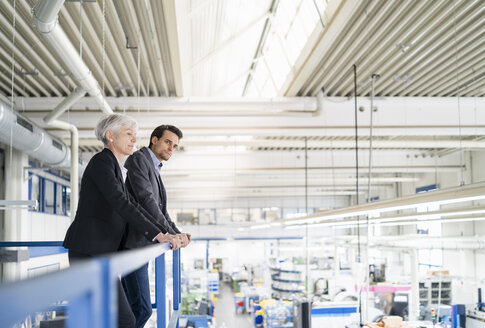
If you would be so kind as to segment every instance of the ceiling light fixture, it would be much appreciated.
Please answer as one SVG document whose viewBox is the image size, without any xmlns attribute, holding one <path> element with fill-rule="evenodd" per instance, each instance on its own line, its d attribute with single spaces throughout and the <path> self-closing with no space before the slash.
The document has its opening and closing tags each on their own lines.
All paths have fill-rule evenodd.
<svg viewBox="0 0 485 328">
<path fill-rule="evenodd" d="M 291 225 L 308 223 L 311 224 L 320 222 L 323 220 L 329 220 L 342 219 L 364 215 L 373 215 L 382 213 L 414 208 L 422 206 L 439 205 L 443 205 L 485 199 L 485 183 L 477 183 L 463 186 L 417 194 L 405 197 L 363 204 L 335 210 L 317 212 L 304 218 L 301 218 L 281 221 L 286 225 Z"/>
</svg>

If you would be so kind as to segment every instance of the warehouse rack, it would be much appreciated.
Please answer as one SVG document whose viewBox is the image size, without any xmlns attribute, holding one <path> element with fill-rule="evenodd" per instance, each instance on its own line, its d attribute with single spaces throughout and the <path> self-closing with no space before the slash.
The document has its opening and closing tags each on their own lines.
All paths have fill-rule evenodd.
<svg viewBox="0 0 485 328">
<path fill-rule="evenodd" d="M 304 289 L 303 285 L 303 281 L 301 278 L 302 272 L 298 270 L 288 270 L 272 267 L 270 267 L 271 273 L 272 282 L 271 286 L 273 291 L 275 292 L 274 295 L 277 298 L 287 299 L 291 299 L 298 295 L 302 293 Z"/>
<path fill-rule="evenodd" d="M 72 328 L 90 327 L 97 328 L 115 328 L 117 324 L 117 307 L 116 280 L 139 267 L 155 257 L 156 279 L 156 299 L 155 308 L 163 310 L 157 312 L 157 327 L 164 327 L 178 327 L 180 299 L 180 250 L 173 251 L 173 313 L 167 326 L 166 316 L 165 253 L 170 250 L 169 244 L 158 244 L 135 250 L 126 251 L 121 253 L 86 260 L 67 269 L 21 281 L 10 283 L 0 286 L 0 327 L 9 327 L 33 313 L 40 311 L 48 311 L 52 309 L 52 304 L 61 300 L 69 301 L 67 308 L 69 315 L 67 319 L 67 325 Z M 62 246 L 62 242 L 0 242 L 0 247 L 57 247 Z"/>
<path fill-rule="evenodd" d="M 264 328 L 280 328 L 293 327 L 293 306 L 291 302 L 285 301 L 276 301 L 271 303 L 270 303 L 264 307 L 265 314 L 264 321 L 265 323 Z"/>
<path fill-rule="evenodd" d="M 425 307 L 431 304 L 443 304 L 450 305 L 452 300 L 452 283 L 450 279 L 444 279 L 442 280 L 437 278 L 435 279 L 428 279 L 419 282 L 419 292 L 420 304 Z"/>
</svg>

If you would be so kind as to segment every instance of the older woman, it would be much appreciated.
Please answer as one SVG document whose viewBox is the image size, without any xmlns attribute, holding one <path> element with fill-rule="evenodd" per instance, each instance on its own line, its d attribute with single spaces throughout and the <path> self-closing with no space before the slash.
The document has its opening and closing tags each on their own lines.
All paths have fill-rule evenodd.
<svg viewBox="0 0 485 328">
<path fill-rule="evenodd" d="M 121 164 L 124 157 L 132 154 L 136 139 L 137 123 L 130 117 L 117 114 L 113 114 L 101 119 L 96 128 L 95 133 L 97 138 L 102 141 L 105 147 L 102 151 L 93 156 L 86 168 L 82 178 L 79 201 L 75 218 L 68 230 L 64 242 L 64 247 L 69 249 L 69 261 L 97 256 L 101 254 L 116 252 L 124 249 L 124 245 L 128 229 L 135 229 L 151 241 L 168 242 L 172 244 L 172 250 L 181 247 L 181 240 L 175 236 L 167 234 L 145 210 L 132 201 L 124 183 L 127 171 Z M 119 303 L 119 315 L 118 319 L 120 327 L 135 327 L 135 319 L 120 283 L 118 283 Z"/>
</svg>

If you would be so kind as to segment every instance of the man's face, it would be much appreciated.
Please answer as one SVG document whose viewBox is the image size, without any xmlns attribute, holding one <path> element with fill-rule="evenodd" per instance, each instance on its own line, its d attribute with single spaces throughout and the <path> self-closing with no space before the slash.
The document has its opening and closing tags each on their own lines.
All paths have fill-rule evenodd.
<svg viewBox="0 0 485 328">
<path fill-rule="evenodd" d="M 157 158 L 161 161 L 168 161 L 172 154 L 178 147 L 179 138 L 176 134 L 166 129 L 161 137 L 161 138 L 152 137 L 152 144 L 151 149 Z"/>
</svg>

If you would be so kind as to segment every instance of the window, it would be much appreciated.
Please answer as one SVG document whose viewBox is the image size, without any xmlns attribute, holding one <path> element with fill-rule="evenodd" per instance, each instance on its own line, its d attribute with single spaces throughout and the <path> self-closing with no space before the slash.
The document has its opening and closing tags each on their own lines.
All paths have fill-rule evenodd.
<svg viewBox="0 0 485 328">
<path fill-rule="evenodd" d="M 421 250 L 418 250 L 418 254 L 419 272 L 424 275 L 429 269 L 436 269 L 441 267 L 443 263 L 442 255 L 442 250 L 438 249 L 425 249 Z M 441 236 L 441 222 L 426 221 L 426 222 L 416 223 L 417 234 L 424 234 L 432 236 Z M 440 209 L 440 205 L 425 205 L 417 208 L 415 211 L 419 213 L 433 211 L 437 211 Z M 435 184 L 432 185 L 416 188 L 416 193 L 422 193 L 439 189 L 439 186 Z M 436 220 L 440 219 L 440 215 L 436 215 Z M 427 220 L 431 219 L 428 216 Z"/>
<path fill-rule="evenodd" d="M 39 207 L 40 203 L 40 181 L 39 176 L 35 175 L 34 175 L 30 173 L 29 175 L 30 179 L 29 190 L 29 200 L 37 200 L 38 204 Z"/>
<path fill-rule="evenodd" d="M 44 191 L 45 205 L 44 203 L 45 208 L 44 212 L 46 213 L 55 214 L 55 207 L 54 209 L 55 201 L 55 186 L 54 182 L 46 179 L 43 179 L 44 183 Z"/>
<path fill-rule="evenodd" d="M 263 217 L 261 208 L 250 208 L 249 212 L 250 217 L 250 221 L 253 222 L 259 222 L 263 220 Z"/>
<path fill-rule="evenodd" d="M 194 225 L 198 223 L 197 210 L 195 209 L 184 209 L 177 213 L 177 224 L 184 225 Z"/>
<path fill-rule="evenodd" d="M 56 183 L 55 188 L 55 212 L 56 214 L 65 213 L 65 211 L 63 211 L 63 190 L 65 187 L 66 186 L 58 185 Z"/>
<path fill-rule="evenodd" d="M 441 222 L 426 221 L 428 222 L 417 223 L 417 234 L 424 234 L 432 236 L 441 236 Z M 433 211 L 437 211 L 440 209 L 440 205 L 425 205 L 416 208 L 416 212 L 420 213 Z M 437 190 L 438 186 L 435 184 L 427 186 L 416 188 L 416 193 L 422 193 Z M 435 219 L 440 219 L 440 215 L 436 215 Z M 434 219 L 428 217 L 427 220 Z"/>
<path fill-rule="evenodd" d="M 29 200 L 38 200 L 38 207 L 34 211 L 65 216 L 70 216 L 69 205 L 70 207 L 70 188 L 68 187 L 69 181 L 62 177 L 58 176 L 53 173 L 45 170 L 42 174 L 36 174 L 29 171 L 29 185 L 28 189 L 29 193 Z M 48 176 L 53 178 L 45 178 L 47 172 Z"/>
<path fill-rule="evenodd" d="M 249 216 L 248 209 L 246 208 L 233 208 L 232 211 L 232 222 L 244 222 L 248 221 L 248 214 Z"/>
<path fill-rule="evenodd" d="M 215 216 L 215 209 L 199 209 L 199 224 L 202 225 L 211 225 L 216 223 Z"/>
<path fill-rule="evenodd" d="M 65 215 L 70 216 L 70 201 L 71 191 L 70 187 L 64 186 L 62 188 L 62 202 L 61 213 L 65 213 Z"/>
<path fill-rule="evenodd" d="M 232 216 L 232 209 L 230 208 L 218 208 L 220 209 L 216 209 L 216 224 L 227 224 L 231 222 Z"/>
</svg>

